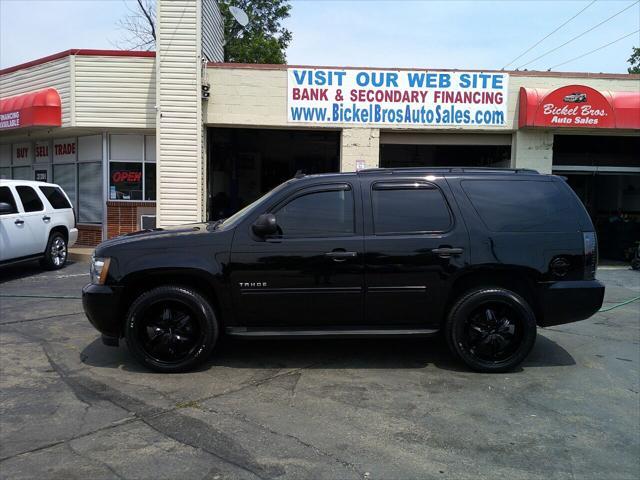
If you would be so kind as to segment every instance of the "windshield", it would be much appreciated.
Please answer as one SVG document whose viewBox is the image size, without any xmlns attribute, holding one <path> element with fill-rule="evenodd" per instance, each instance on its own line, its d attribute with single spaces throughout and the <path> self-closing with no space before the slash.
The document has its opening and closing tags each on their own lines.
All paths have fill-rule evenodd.
<svg viewBox="0 0 640 480">
<path fill-rule="evenodd" d="M 236 226 L 244 217 L 248 213 L 259 206 L 259 205 L 268 201 L 268 199 L 274 195 L 286 186 L 291 180 L 290 180 L 277 186 L 273 189 L 261 197 L 246 206 L 231 216 L 225 219 L 220 223 L 218 227 L 228 228 L 232 228 Z"/>
</svg>

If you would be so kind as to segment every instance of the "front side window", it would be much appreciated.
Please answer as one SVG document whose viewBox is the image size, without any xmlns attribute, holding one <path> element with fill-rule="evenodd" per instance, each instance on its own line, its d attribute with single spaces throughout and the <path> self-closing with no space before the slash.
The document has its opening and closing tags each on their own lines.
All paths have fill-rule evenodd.
<svg viewBox="0 0 640 480">
<path fill-rule="evenodd" d="M 277 223 L 282 231 L 282 236 L 287 238 L 344 236 L 353 235 L 355 231 L 354 222 L 354 206 L 353 193 L 347 185 L 339 189 L 333 190 L 317 191 L 297 196 L 275 212 Z"/>
<path fill-rule="evenodd" d="M 14 214 L 18 212 L 15 200 L 13 195 L 9 187 L 2 186 L 4 187 L 0 187 L 0 203 L 4 203 L 8 204 L 13 208 L 10 212 L 0 213 L 0 215 L 5 215 Z"/>
<path fill-rule="evenodd" d="M 24 208 L 25 213 L 42 211 L 44 208 L 43 204 L 36 192 L 32 187 L 26 186 L 17 186 L 16 189 Z"/>
<path fill-rule="evenodd" d="M 63 209 L 72 208 L 66 197 L 58 187 L 41 186 L 40 189 L 51 205 L 55 209 Z"/>
<path fill-rule="evenodd" d="M 448 230 L 451 224 L 451 218 L 449 209 L 443 196 L 439 189 L 433 185 L 427 184 L 411 184 L 407 185 L 393 184 L 375 184 L 372 191 L 372 200 L 374 228 L 375 234 L 391 234 L 441 232 Z"/>
</svg>

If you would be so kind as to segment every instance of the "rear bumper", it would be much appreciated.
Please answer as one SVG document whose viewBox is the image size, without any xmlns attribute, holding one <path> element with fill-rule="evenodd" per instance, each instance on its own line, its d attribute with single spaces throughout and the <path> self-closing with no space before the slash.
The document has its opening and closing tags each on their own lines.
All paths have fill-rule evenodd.
<svg viewBox="0 0 640 480">
<path fill-rule="evenodd" d="M 82 291 L 82 297 L 83 307 L 86 315 L 91 324 L 100 332 L 105 336 L 118 338 L 122 336 L 122 323 L 119 317 L 121 298 L 121 291 L 118 287 L 114 287 L 103 285 L 87 284 Z"/>
<path fill-rule="evenodd" d="M 541 284 L 540 301 L 542 308 L 542 319 L 538 320 L 539 325 L 543 327 L 569 323 L 589 318 L 601 308 L 603 301 L 605 289 L 604 285 L 595 279 L 590 281 L 570 281 Z"/>
<path fill-rule="evenodd" d="M 69 229 L 68 247 L 72 247 L 77 242 L 78 236 L 78 229 L 76 228 Z"/>
</svg>

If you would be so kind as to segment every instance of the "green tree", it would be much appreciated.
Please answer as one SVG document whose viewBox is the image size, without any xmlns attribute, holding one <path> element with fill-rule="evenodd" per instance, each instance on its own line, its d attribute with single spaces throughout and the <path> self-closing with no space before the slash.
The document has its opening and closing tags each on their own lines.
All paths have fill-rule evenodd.
<svg viewBox="0 0 640 480">
<path fill-rule="evenodd" d="M 281 64 L 286 63 L 286 49 L 292 38 L 291 32 L 282 26 L 282 21 L 290 16 L 291 6 L 287 0 L 228 0 L 219 2 L 219 6 L 224 19 L 225 44 L 224 51 L 225 62 L 244 63 L 262 63 Z M 242 27 L 229 12 L 229 6 L 239 7 L 247 13 L 249 21 L 247 27 Z"/>
<path fill-rule="evenodd" d="M 225 38 L 224 57 L 225 62 L 244 63 L 264 63 L 281 64 L 286 63 L 285 51 L 292 38 L 291 32 L 282 26 L 282 21 L 289 17 L 291 7 L 288 0 L 219 0 L 218 4 L 223 17 Z M 118 21 L 118 25 L 123 32 L 123 37 L 113 44 L 119 48 L 154 50 L 156 41 L 156 0 L 137 0 L 132 6 L 126 5 L 129 10 L 126 16 Z M 247 13 L 250 22 L 244 28 L 234 19 L 229 10 L 229 6 L 239 7 Z"/>
<path fill-rule="evenodd" d="M 636 74 L 640 74 L 640 47 L 632 47 L 632 55 L 629 57 L 628 62 L 632 66 L 628 68 L 628 73 Z"/>
</svg>

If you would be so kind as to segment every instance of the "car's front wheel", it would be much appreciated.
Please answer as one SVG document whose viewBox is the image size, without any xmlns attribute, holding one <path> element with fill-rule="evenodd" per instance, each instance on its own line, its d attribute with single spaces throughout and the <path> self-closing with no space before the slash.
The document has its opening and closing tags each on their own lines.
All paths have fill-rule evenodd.
<svg viewBox="0 0 640 480">
<path fill-rule="evenodd" d="M 177 286 L 162 286 L 148 291 L 140 295 L 132 304 L 127 315 L 125 330 L 125 337 L 129 350 L 140 363 L 152 370 L 165 373 L 175 373 L 191 370 L 206 360 L 211 353 L 217 341 L 219 327 L 215 313 L 209 302 L 198 293 L 188 288 Z"/>
<path fill-rule="evenodd" d="M 41 265 L 48 270 L 54 270 L 62 268 L 66 263 L 68 255 L 68 248 L 65 236 L 59 232 L 52 232 L 50 236 L 44 253 L 44 257 L 41 262 Z"/>
<path fill-rule="evenodd" d="M 450 349 L 473 370 L 484 372 L 503 372 L 510 371 L 522 362 L 530 352 L 534 345 L 536 337 L 536 322 L 534 313 L 526 300 L 514 292 L 501 288 L 486 288 L 471 291 L 461 296 L 449 312 L 445 327 L 445 332 Z"/>
</svg>

